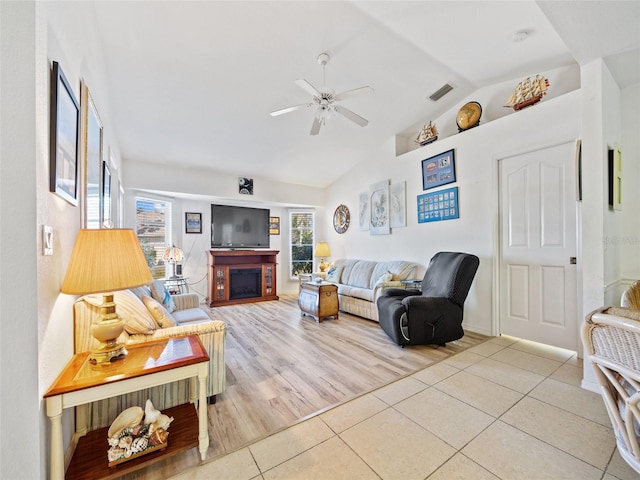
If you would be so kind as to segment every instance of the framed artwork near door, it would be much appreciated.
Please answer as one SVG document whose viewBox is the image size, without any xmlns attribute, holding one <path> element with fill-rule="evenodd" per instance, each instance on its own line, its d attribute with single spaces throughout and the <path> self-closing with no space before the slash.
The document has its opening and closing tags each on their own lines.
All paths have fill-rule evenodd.
<svg viewBox="0 0 640 480">
<path fill-rule="evenodd" d="M 422 161 L 422 168 L 423 190 L 426 190 L 447 184 L 456 182 L 455 167 L 455 152 L 453 149 L 428 158 Z"/>
<path fill-rule="evenodd" d="M 423 223 L 447 220 L 459 218 L 458 187 L 451 188 L 430 193 L 422 194 L 417 197 L 417 203 L 418 223 Z"/>
<path fill-rule="evenodd" d="M 608 204 L 613 210 L 620 211 L 622 210 L 622 157 L 620 147 L 615 147 L 608 150 Z"/>
</svg>

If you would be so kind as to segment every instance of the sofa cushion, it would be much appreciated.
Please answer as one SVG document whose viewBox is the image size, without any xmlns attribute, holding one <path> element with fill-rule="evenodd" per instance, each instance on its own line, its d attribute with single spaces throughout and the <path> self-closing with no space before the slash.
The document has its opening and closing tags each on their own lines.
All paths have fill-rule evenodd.
<svg viewBox="0 0 640 480">
<path fill-rule="evenodd" d="M 371 276 L 375 267 L 378 263 L 373 261 L 358 260 L 353 266 L 349 272 L 348 276 L 345 278 L 344 271 L 342 276 L 341 283 L 355 287 L 366 288 L 372 288 L 371 281 Z"/>
<path fill-rule="evenodd" d="M 173 313 L 173 317 L 179 325 L 194 324 L 212 321 L 210 317 L 200 308 L 190 308 L 192 309 L 180 310 Z"/>
<path fill-rule="evenodd" d="M 151 297 L 146 295 L 142 297 L 142 301 L 151 314 L 158 328 L 165 328 L 174 326 L 178 325 L 174 319 L 168 311 L 157 301 Z"/>
<path fill-rule="evenodd" d="M 150 285 L 151 295 L 155 300 L 159 302 L 167 309 L 169 313 L 173 313 L 176 309 L 176 306 L 168 290 L 162 281 L 158 280 L 154 280 Z"/>
<path fill-rule="evenodd" d="M 343 267 L 341 266 L 331 266 L 327 272 L 326 281 L 334 283 L 340 283 L 341 281 L 341 275 L 343 271 Z"/>
<path fill-rule="evenodd" d="M 340 284 L 338 286 L 338 294 L 341 295 L 357 298 L 371 302 L 375 301 L 374 300 L 374 290 L 368 288 L 356 287 L 348 285 Z"/>
</svg>

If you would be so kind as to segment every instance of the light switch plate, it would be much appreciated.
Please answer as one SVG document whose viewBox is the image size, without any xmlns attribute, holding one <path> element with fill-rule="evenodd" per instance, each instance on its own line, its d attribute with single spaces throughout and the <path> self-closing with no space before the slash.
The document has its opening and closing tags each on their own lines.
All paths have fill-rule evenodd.
<svg viewBox="0 0 640 480">
<path fill-rule="evenodd" d="M 48 256 L 53 254 L 53 227 L 48 225 L 43 225 L 42 234 L 43 255 Z"/>
</svg>

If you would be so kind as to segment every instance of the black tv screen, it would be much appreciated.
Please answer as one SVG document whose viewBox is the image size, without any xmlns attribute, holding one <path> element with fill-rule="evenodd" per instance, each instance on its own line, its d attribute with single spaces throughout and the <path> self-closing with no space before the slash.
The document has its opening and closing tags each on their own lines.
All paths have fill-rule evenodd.
<svg viewBox="0 0 640 480">
<path fill-rule="evenodd" d="M 269 248 L 269 224 L 270 210 L 267 209 L 211 204 L 211 248 Z"/>
</svg>

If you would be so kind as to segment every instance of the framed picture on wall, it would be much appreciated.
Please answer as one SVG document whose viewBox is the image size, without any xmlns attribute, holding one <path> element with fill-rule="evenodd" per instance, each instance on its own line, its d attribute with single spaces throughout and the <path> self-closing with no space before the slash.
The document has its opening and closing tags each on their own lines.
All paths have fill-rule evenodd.
<svg viewBox="0 0 640 480">
<path fill-rule="evenodd" d="M 455 170 L 455 154 L 453 149 L 423 160 L 422 165 L 423 191 L 436 187 L 455 182 L 456 181 Z"/>
<path fill-rule="evenodd" d="M 80 111 L 79 104 L 58 62 L 53 61 L 53 68 L 51 95 L 50 146 L 50 190 L 76 207 L 78 201 L 78 146 Z"/>
<path fill-rule="evenodd" d="M 109 228 L 112 226 L 111 211 L 111 171 L 106 161 L 103 161 L 102 176 L 101 208 L 101 228 Z"/>
<path fill-rule="evenodd" d="M 270 235 L 280 235 L 280 217 L 269 217 L 269 231 Z"/>
<path fill-rule="evenodd" d="M 91 229 L 100 229 L 100 180 L 102 164 L 103 146 L 103 127 L 93 99 L 86 85 L 83 85 L 83 97 L 82 101 L 84 133 L 84 193 L 85 197 L 84 202 L 84 227 Z"/>
<path fill-rule="evenodd" d="M 417 196 L 417 205 L 418 223 L 423 223 L 450 220 L 459 218 L 459 206 L 458 187 L 455 187 L 438 191 L 432 193 L 428 193 Z"/>
<path fill-rule="evenodd" d="M 185 233 L 190 234 L 202 234 L 202 214 L 193 212 L 185 212 Z"/>
</svg>

